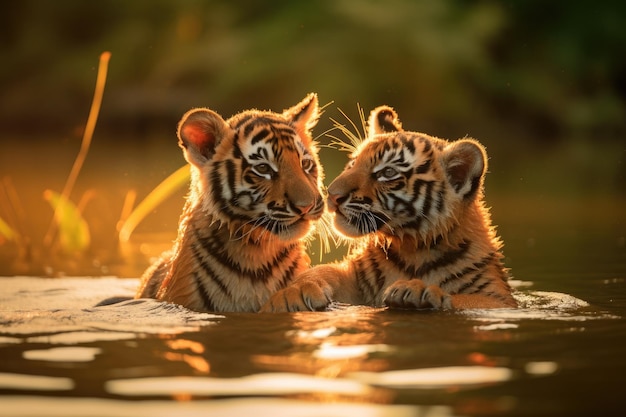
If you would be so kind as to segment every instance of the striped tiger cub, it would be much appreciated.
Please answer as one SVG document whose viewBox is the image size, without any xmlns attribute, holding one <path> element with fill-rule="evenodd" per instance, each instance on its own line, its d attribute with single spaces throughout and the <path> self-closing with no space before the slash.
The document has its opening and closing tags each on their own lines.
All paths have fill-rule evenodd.
<svg viewBox="0 0 626 417">
<path fill-rule="evenodd" d="M 483 202 L 483 183 L 487 165 L 486 149 L 474 139 L 463 139 L 451 142 L 419 133 L 404 131 L 395 111 L 387 106 L 381 106 L 371 112 L 368 122 L 368 137 L 363 142 L 353 137 L 353 152 L 346 168 L 328 187 L 328 210 L 334 214 L 334 227 L 341 234 L 356 241 L 343 262 L 316 266 L 298 277 L 291 286 L 274 295 L 262 311 L 323 310 L 332 300 L 346 303 L 409 309 L 432 308 L 441 309 L 490 308 L 517 307 L 508 284 L 508 271 L 503 266 L 500 240 L 491 224 L 490 215 Z"/>
<path fill-rule="evenodd" d="M 194 310 L 221 312 L 257 312 L 273 293 L 286 286 L 295 276 L 309 268 L 310 260 L 306 252 L 306 238 L 326 208 L 321 192 L 323 172 L 318 159 L 318 149 L 310 134 L 319 117 L 318 98 L 310 93 L 304 100 L 280 114 L 266 111 L 247 110 L 226 120 L 208 108 L 192 109 L 183 116 L 178 126 L 178 141 L 191 170 L 190 190 L 180 219 L 178 236 L 171 250 L 167 252 L 144 273 L 136 298 L 153 298 L 179 304 Z"/>
</svg>

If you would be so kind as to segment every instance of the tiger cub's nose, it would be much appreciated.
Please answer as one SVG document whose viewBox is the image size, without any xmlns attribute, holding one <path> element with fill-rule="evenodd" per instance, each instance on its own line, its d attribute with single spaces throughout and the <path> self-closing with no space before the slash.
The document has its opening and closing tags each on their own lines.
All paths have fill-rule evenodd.
<svg viewBox="0 0 626 417">
<path fill-rule="evenodd" d="M 333 212 L 337 210 L 338 206 L 346 200 L 346 196 L 340 193 L 337 193 L 337 194 L 329 192 L 328 194 L 327 205 L 329 212 Z"/>
<path fill-rule="evenodd" d="M 314 206 L 314 202 L 310 202 L 304 203 L 298 203 L 294 204 L 295 207 L 299 212 L 302 215 L 306 214 L 312 210 Z"/>
</svg>

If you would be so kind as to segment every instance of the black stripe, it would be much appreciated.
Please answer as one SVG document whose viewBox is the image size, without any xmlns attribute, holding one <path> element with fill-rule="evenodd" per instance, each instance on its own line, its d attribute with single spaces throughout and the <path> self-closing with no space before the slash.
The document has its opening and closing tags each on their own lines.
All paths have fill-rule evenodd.
<svg viewBox="0 0 626 417">
<path fill-rule="evenodd" d="M 459 288 L 459 289 L 455 292 L 460 294 L 463 293 L 467 293 L 469 289 L 473 287 L 483 276 L 482 273 L 478 273 Z M 474 293 L 478 291 L 473 291 L 469 293 Z M 489 281 L 487 281 L 488 285 Z"/>
<path fill-rule="evenodd" d="M 416 219 L 410 222 L 404 223 L 401 228 L 411 229 L 419 231 L 420 230 L 423 218 L 421 217 L 417 217 Z"/>
<path fill-rule="evenodd" d="M 476 287 L 471 293 L 482 293 L 491 283 L 491 281 L 487 280 L 485 280 L 485 281 Z"/>
<path fill-rule="evenodd" d="M 468 274 L 475 271 L 479 271 L 489 264 L 490 264 L 494 257 L 495 253 L 490 253 L 479 261 L 474 263 L 471 265 L 466 267 L 459 272 L 450 275 L 445 278 L 438 285 L 442 287 L 456 280 L 463 278 Z"/>
<path fill-rule="evenodd" d="M 230 299 L 232 299 L 232 296 L 228 288 L 224 282 L 219 278 L 217 273 L 213 270 L 210 264 L 206 262 L 204 258 L 200 252 L 198 247 L 195 243 L 191 245 L 192 252 L 195 259 L 204 272 L 204 275 L 210 278 L 213 282 L 220 290 L 223 293 Z M 203 281 L 199 281 L 200 285 L 204 288 Z"/>
<path fill-rule="evenodd" d="M 356 278 L 357 286 L 359 290 L 363 297 L 364 303 L 369 303 L 373 301 L 376 294 L 375 290 L 367 278 L 367 274 L 365 266 L 361 260 L 355 260 Z"/>
<path fill-rule="evenodd" d="M 210 257 L 224 267 L 243 278 L 253 281 L 259 281 L 266 282 L 272 278 L 276 269 L 279 268 L 284 261 L 289 258 L 293 251 L 298 249 L 298 242 L 294 243 L 284 248 L 273 258 L 271 262 L 261 265 L 257 268 L 252 270 L 248 269 L 243 269 L 239 263 L 233 259 L 225 248 L 224 242 L 219 241 L 214 235 L 203 237 L 196 228 L 195 236 Z"/>
<path fill-rule="evenodd" d="M 240 118 L 234 126 L 232 126 L 234 130 L 238 130 L 239 129 L 245 124 L 249 122 L 254 116 L 251 114 L 247 115 L 246 115 Z"/>
<path fill-rule="evenodd" d="M 244 138 L 248 137 L 252 131 L 257 125 L 259 121 L 258 119 L 249 123 L 249 124 L 245 126 L 243 130 L 243 134 Z"/>
<path fill-rule="evenodd" d="M 388 250 L 386 255 L 387 259 L 399 269 L 406 272 L 410 278 L 414 277 L 413 271 L 414 273 L 414 267 L 408 267 L 405 262 L 401 259 L 398 253 L 393 250 L 389 249 Z M 410 274 L 409 270 L 412 270 Z"/>
<path fill-rule="evenodd" d="M 290 266 L 284 273 L 280 280 L 277 289 L 281 289 L 285 287 L 293 280 L 294 274 L 295 271 L 299 263 L 300 259 L 299 257 L 295 257 Z"/>
<path fill-rule="evenodd" d="M 241 150 L 239 146 L 239 132 L 236 132 L 234 137 L 233 144 L 233 157 L 236 159 L 244 161 L 243 156 Z"/>
<path fill-rule="evenodd" d="M 375 258 L 371 257 L 371 263 L 374 275 L 376 277 L 376 281 L 375 282 L 377 287 L 376 290 L 376 294 L 380 293 L 384 288 L 386 280 L 385 276 L 382 272 L 379 267 L 379 265 Z"/>
<path fill-rule="evenodd" d="M 424 194 L 425 194 L 424 199 L 424 203 L 422 208 L 422 212 L 423 216 L 427 217 L 429 215 L 432 203 L 432 196 L 433 182 L 427 182 L 426 184 L 426 188 Z"/>
<path fill-rule="evenodd" d="M 464 241 L 460 243 L 459 248 L 447 252 L 443 254 L 440 258 L 433 261 L 424 263 L 415 271 L 414 276 L 419 277 L 423 276 L 434 270 L 450 265 L 456 262 L 464 256 L 467 252 L 470 246 L 470 242 L 464 240 Z"/>
<path fill-rule="evenodd" d="M 438 213 L 442 213 L 445 205 L 445 184 L 441 183 L 440 185 L 441 187 L 438 192 L 438 200 L 436 208 Z"/>
<path fill-rule="evenodd" d="M 428 159 L 414 170 L 416 174 L 421 174 L 425 173 L 430 169 L 432 160 L 430 159 Z"/>
<path fill-rule="evenodd" d="M 273 130 L 276 134 L 278 137 L 291 143 L 292 140 L 295 135 L 295 131 L 291 126 L 284 124 L 280 123 L 282 124 L 276 124 L 272 126 Z"/>
<path fill-rule="evenodd" d="M 423 263 L 418 269 L 413 265 L 407 265 L 396 252 L 390 249 L 388 250 L 387 255 L 388 259 L 407 274 L 410 278 L 420 278 L 437 269 L 448 266 L 456 262 L 466 254 L 470 246 L 470 242 L 464 240 L 459 246 L 459 248 L 444 253 L 439 258 L 432 261 Z"/>
<path fill-rule="evenodd" d="M 231 198 L 234 199 L 236 194 L 235 189 L 236 191 L 236 180 L 235 175 L 236 171 L 236 167 L 233 161 L 231 160 L 226 160 L 225 163 L 225 167 L 227 176 L 227 180 L 228 186 L 232 195 Z"/>
<path fill-rule="evenodd" d="M 471 183 L 471 187 L 469 191 L 467 193 L 463 195 L 463 199 L 466 200 L 473 198 L 473 197 L 476 193 L 480 185 L 481 176 L 476 176 L 478 177 L 473 178 Z"/>
<path fill-rule="evenodd" d="M 216 165 L 210 176 L 211 186 L 211 193 L 216 206 L 219 207 L 223 214 L 224 214 L 232 220 L 250 220 L 250 218 L 245 216 L 234 213 L 230 208 L 230 204 L 223 198 L 223 194 L 224 188 L 222 184 L 222 176 L 219 171 L 219 169 L 222 163 L 216 161 Z M 234 181 L 234 179 L 230 179 L 229 181 Z M 234 195 L 233 200 L 236 198 Z"/>
<path fill-rule="evenodd" d="M 223 198 L 223 194 L 222 177 L 219 171 L 222 163 L 216 160 L 214 167 L 214 169 L 211 173 L 210 179 L 211 183 L 211 191 L 214 201 L 219 203 L 224 202 Z M 218 204 L 221 206 L 225 204 Z"/>
<path fill-rule="evenodd" d="M 515 302 L 510 294 L 505 294 L 493 292 L 488 292 L 484 295 L 486 295 L 490 297 L 495 298 L 507 304 L 511 305 L 515 305 Z"/>
<path fill-rule="evenodd" d="M 259 132 L 254 135 L 250 141 L 250 144 L 253 145 L 266 138 L 270 133 L 271 132 L 267 129 L 261 129 Z"/>
<path fill-rule="evenodd" d="M 299 243 L 294 243 L 289 246 L 285 247 L 277 256 L 275 256 L 272 262 L 268 268 L 270 272 L 264 279 L 264 282 L 271 278 L 273 273 L 276 268 L 279 268 L 282 263 L 290 257 L 293 251 L 299 249 Z M 299 258 L 297 255 L 293 260 L 291 266 L 284 277 L 293 275 L 293 271 Z"/>
<path fill-rule="evenodd" d="M 202 302 L 205 310 L 210 311 L 215 311 L 217 310 L 211 299 L 210 295 L 207 291 L 203 284 L 203 279 L 197 271 L 193 273 L 193 279 L 194 281 Z"/>
</svg>

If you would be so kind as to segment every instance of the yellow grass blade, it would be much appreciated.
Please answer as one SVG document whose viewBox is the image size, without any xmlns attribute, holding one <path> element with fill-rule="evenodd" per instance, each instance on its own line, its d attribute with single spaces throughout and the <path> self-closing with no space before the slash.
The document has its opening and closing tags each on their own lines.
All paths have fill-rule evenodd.
<svg viewBox="0 0 626 417">
<path fill-rule="evenodd" d="M 139 223 L 160 204 L 180 188 L 188 184 L 190 176 L 190 170 L 189 165 L 185 165 L 170 175 L 146 196 L 123 222 L 119 230 L 119 242 L 127 242 L 130 236 Z"/>
<path fill-rule="evenodd" d="M 11 241 L 15 239 L 16 237 L 16 233 L 1 217 L 0 220 L 0 244 L 1 244 L 5 241 Z"/>
<path fill-rule="evenodd" d="M 44 193 L 44 199 L 49 202 L 56 215 L 55 219 L 58 231 L 58 241 L 62 251 L 69 254 L 84 252 L 90 246 L 90 234 L 87 222 L 82 216 L 79 210 L 74 204 L 59 193 L 47 189 Z"/>
<path fill-rule="evenodd" d="M 81 170 L 90 147 L 97 120 L 101 105 L 107 76 L 108 64 L 112 53 L 107 51 L 102 53 L 100 57 L 95 90 L 80 149 L 78 154 L 75 160 L 62 192 L 62 196 L 66 201 L 69 199 L 78 175 Z M 61 223 L 59 217 L 62 215 L 55 209 L 54 216 L 50 226 L 44 238 L 44 246 L 50 246 L 54 238 L 55 231 L 54 226 Z"/>
</svg>

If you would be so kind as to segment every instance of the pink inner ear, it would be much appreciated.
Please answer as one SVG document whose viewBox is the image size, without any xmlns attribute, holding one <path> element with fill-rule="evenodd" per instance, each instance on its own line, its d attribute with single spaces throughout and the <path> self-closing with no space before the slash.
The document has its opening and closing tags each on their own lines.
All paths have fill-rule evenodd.
<svg viewBox="0 0 626 417">
<path fill-rule="evenodd" d="M 182 130 L 182 134 L 183 138 L 203 154 L 205 154 L 206 150 L 212 149 L 215 141 L 215 136 L 210 134 L 206 126 L 202 126 L 202 123 L 197 123 L 189 122 L 183 126 Z"/>
</svg>

